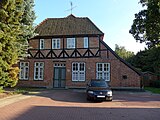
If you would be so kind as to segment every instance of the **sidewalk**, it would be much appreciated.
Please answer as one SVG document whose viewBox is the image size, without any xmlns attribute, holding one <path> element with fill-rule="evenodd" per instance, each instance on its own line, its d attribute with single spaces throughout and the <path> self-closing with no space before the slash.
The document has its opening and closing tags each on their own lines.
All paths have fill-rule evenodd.
<svg viewBox="0 0 160 120">
<path fill-rule="evenodd" d="M 15 102 L 19 102 L 18 101 L 32 97 L 31 95 L 27 95 L 17 94 L 19 95 L 14 95 L 10 96 L 0 99 L 0 108 L 13 103 Z"/>
</svg>

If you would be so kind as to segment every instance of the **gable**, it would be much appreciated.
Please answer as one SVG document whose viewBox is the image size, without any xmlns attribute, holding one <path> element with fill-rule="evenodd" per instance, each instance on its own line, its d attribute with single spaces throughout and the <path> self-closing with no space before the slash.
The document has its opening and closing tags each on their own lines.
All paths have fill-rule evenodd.
<svg viewBox="0 0 160 120">
<path fill-rule="evenodd" d="M 118 59 L 128 67 L 137 73 L 138 75 L 142 75 L 142 73 L 135 69 L 134 67 L 130 65 L 130 64 L 119 56 L 104 41 L 100 40 L 101 44 L 104 45 L 102 46 L 102 51 L 107 52 L 107 55 L 106 55 L 107 57 L 112 59 L 113 58 L 114 59 L 114 57 Z M 110 53 L 108 51 L 110 51 Z M 112 53 L 110 54 L 110 53 Z M 113 54 L 111 55 L 111 54 Z"/>
</svg>

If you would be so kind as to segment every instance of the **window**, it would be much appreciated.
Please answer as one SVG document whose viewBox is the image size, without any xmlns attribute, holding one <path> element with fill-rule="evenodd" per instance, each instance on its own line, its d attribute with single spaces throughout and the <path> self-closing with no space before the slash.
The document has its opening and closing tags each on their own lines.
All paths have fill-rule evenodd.
<svg viewBox="0 0 160 120">
<path fill-rule="evenodd" d="M 63 63 L 56 63 L 55 62 L 54 67 L 64 67 L 67 66 Z"/>
<path fill-rule="evenodd" d="M 81 62 L 82 63 L 75 62 L 73 63 L 72 64 L 72 81 L 85 81 L 85 63 Z"/>
<path fill-rule="evenodd" d="M 44 49 L 44 39 L 40 39 L 40 49 Z"/>
<path fill-rule="evenodd" d="M 34 80 L 43 80 L 44 64 L 43 62 L 35 62 L 34 69 Z"/>
<path fill-rule="evenodd" d="M 67 38 L 67 48 L 75 48 L 75 38 Z"/>
<path fill-rule="evenodd" d="M 52 39 L 52 49 L 60 49 L 60 39 Z"/>
<path fill-rule="evenodd" d="M 105 79 L 106 81 L 110 81 L 110 63 L 97 63 L 96 66 L 96 78 L 99 79 Z"/>
<path fill-rule="evenodd" d="M 28 80 L 29 76 L 29 62 L 20 62 L 20 70 L 19 79 L 24 80 Z"/>
<path fill-rule="evenodd" d="M 84 37 L 84 48 L 88 48 L 88 37 Z"/>
<path fill-rule="evenodd" d="M 127 79 L 127 75 L 122 75 L 122 77 L 123 79 Z"/>
</svg>

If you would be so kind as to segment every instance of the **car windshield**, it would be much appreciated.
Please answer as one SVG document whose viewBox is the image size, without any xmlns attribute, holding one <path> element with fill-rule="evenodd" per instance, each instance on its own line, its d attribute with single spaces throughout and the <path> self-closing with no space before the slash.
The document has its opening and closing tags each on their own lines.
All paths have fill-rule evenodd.
<svg viewBox="0 0 160 120">
<path fill-rule="evenodd" d="M 108 87 L 108 84 L 104 81 L 91 81 L 91 87 Z"/>
</svg>

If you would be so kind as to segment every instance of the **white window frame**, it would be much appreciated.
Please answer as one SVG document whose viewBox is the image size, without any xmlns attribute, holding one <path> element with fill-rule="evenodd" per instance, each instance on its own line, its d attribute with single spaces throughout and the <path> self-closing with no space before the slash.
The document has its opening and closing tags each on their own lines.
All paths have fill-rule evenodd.
<svg viewBox="0 0 160 120">
<path fill-rule="evenodd" d="M 72 81 L 85 81 L 85 76 L 86 78 L 85 73 L 85 63 L 83 62 L 73 62 L 72 65 Z M 82 71 L 81 66 L 82 65 L 84 66 L 82 67 L 83 69 Z M 76 70 L 74 69 L 75 67 L 73 66 L 76 66 Z"/>
<path fill-rule="evenodd" d="M 84 41 L 84 48 L 88 48 L 89 46 L 88 41 L 89 43 L 89 38 L 88 37 L 84 37 L 83 41 L 84 39 L 83 43 Z"/>
<path fill-rule="evenodd" d="M 44 76 L 44 62 L 35 62 L 34 67 L 34 80 L 43 80 Z"/>
<path fill-rule="evenodd" d="M 19 79 L 22 80 L 28 80 L 29 78 L 29 62 L 20 62 L 20 68 Z"/>
<path fill-rule="evenodd" d="M 40 49 L 44 49 L 44 39 L 40 39 L 40 44 L 39 42 L 40 48 Z"/>
<path fill-rule="evenodd" d="M 52 49 L 60 49 L 60 39 L 58 38 L 53 38 L 52 41 Z"/>
<path fill-rule="evenodd" d="M 110 63 L 97 63 L 96 66 L 96 78 L 99 79 L 105 79 L 105 81 L 110 81 Z"/>
<path fill-rule="evenodd" d="M 75 38 L 67 38 L 67 48 L 75 48 Z"/>
</svg>

